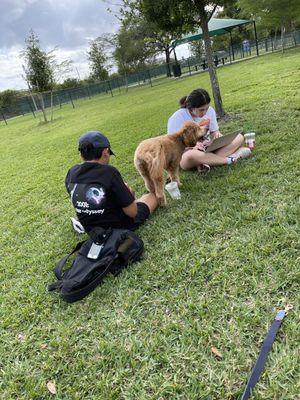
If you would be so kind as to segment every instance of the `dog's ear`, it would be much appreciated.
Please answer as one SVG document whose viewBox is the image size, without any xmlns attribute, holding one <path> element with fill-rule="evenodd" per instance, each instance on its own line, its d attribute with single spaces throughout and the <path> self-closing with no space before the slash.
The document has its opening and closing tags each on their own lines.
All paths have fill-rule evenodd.
<svg viewBox="0 0 300 400">
<path fill-rule="evenodd" d="M 202 134 L 202 128 L 196 123 L 191 121 L 186 123 L 185 124 L 183 130 L 183 141 L 185 145 L 185 147 L 194 147 L 201 136 L 202 137 L 205 133 Z"/>
</svg>

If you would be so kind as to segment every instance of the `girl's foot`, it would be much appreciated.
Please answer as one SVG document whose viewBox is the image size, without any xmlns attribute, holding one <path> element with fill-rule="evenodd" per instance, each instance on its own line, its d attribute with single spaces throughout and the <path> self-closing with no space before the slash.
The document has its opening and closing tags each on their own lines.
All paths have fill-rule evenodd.
<svg viewBox="0 0 300 400">
<path fill-rule="evenodd" d="M 229 156 L 229 157 L 234 159 L 236 163 L 237 160 L 246 158 L 250 156 L 252 152 L 251 151 L 248 147 L 240 147 L 237 151 Z"/>
<path fill-rule="evenodd" d="M 197 168 L 197 172 L 202 174 L 204 173 L 208 173 L 210 170 L 211 169 L 209 165 L 207 164 L 200 164 Z"/>
</svg>

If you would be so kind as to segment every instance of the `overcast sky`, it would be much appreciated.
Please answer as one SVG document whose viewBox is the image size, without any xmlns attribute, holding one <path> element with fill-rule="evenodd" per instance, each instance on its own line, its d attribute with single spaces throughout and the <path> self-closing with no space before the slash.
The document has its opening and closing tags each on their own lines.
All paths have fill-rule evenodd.
<svg viewBox="0 0 300 400">
<path fill-rule="evenodd" d="M 75 63 L 71 76 L 83 78 L 88 75 L 88 66 L 86 52 L 89 46 L 89 41 L 104 33 L 112 33 L 118 30 L 118 21 L 113 14 L 106 11 L 109 5 L 102 0 L 0 0 L 0 90 L 26 88 L 25 84 L 22 78 L 22 60 L 19 53 L 25 45 L 24 41 L 31 28 L 38 35 L 42 48 L 48 51 L 58 45 L 57 57 L 59 60 L 70 59 Z M 179 47 L 178 57 L 181 57 L 182 52 Z M 118 4 L 118 0 L 110 2 Z"/>
</svg>

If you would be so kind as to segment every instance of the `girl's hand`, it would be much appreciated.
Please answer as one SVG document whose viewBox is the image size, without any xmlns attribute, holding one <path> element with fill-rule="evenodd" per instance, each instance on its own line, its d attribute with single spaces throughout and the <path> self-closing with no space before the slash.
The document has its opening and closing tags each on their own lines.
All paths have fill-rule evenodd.
<svg viewBox="0 0 300 400">
<path fill-rule="evenodd" d="M 218 138 L 222 136 L 223 136 L 220 131 L 216 131 L 211 134 L 211 135 L 213 138 L 214 139 Z"/>
<path fill-rule="evenodd" d="M 209 146 L 212 142 L 211 140 L 205 139 L 204 139 L 202 143 L 203 144 L 205 148 Z"/>
<path fill-rule="evenodd" d="M 201 142 L 197 142 L 196 146 L 193 148 L 200 151 L 205 151 L 205 147 L 203 143 Z"/>
</svg>

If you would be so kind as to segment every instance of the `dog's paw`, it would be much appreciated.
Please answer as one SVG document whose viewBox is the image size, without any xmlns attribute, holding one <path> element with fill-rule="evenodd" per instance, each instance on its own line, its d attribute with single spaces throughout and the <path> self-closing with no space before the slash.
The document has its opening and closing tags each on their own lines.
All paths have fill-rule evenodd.
<svg viewBox="0 0 300 400">
<path fill-rule="evenodd" d="M 167 204 L 166 197 L 164 196 L 162 197 L 158 197 L 158 205 L 161 207 L 165 207 Z"/>
</svg>

